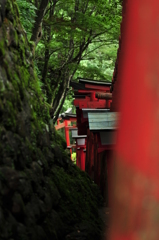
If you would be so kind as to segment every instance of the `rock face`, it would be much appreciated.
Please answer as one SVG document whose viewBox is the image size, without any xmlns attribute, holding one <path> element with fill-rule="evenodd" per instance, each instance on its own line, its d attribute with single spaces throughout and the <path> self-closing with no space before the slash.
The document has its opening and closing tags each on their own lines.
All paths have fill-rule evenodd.
<svg viewBox="0 0 159 240">
<path fill-rule="evenodd" d="M 2 0 L 0 11 L 0 239 L 7 240 L 44 240 L 75 239 L 98 239 L 100 235 L 100 229 L 101 223 L 98 214 L 98 206 L 101 200 L 99 192 L 96 186 L 85 173 L 80 171 L 71 161 L 65 150 L 66 146 L 65 142 L 56 132 L 50 123 L 49 111 L 42 99 L 42 94 L 39 86 L 34 68 L 33 57 L 33 52 L 34 44 L 29 43 L 19 20 L 19 13 L 15 0 Z"/>
</svg>

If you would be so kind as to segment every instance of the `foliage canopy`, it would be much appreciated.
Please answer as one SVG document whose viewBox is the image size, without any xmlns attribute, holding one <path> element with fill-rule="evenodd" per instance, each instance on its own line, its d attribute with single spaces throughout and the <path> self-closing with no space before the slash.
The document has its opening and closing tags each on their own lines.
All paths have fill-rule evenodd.
<svg viewBox="0 0 159 240">
<path fill-rule="evenodd" d="M 67 1 L 63 0 L 42 0 L 44 1 L 36 0 L 17 0 L 20 10 L 23 25 L 27 33 L 28 38 L 32 39 L 37 21 L 40 31 L 37 36 L 41 39 L 40 40 L 34 39 L 36 44 L 35 61 L 39 82 L 44 94 L 45 101 L 50 105 L 50 115 L 56 119 L 61 110 L 64 111 L 71 99 L 71 91 L 69 91 L 69 84 L 70 80 L 75 79 L 79 76 L 86 78 L 91 78 L 95 80 L 111 80 L 115 63 L 117 51 L 122 9 L 120 0 L 71 0 Z M 43 10 L 41 7 L 43 1 Z"/>
</svg>

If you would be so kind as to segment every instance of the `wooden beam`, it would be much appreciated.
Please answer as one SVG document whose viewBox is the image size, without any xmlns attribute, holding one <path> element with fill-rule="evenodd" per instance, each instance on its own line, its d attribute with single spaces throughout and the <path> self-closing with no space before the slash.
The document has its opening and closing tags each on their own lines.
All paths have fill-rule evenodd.
<svg viewBox="0 0 159 240">
<path fill-rule="evenodd" d="M 99 99 L 111 100 L 112 98 L 112 93 L 105 93 L 97 92 L 96 94 L 95 92 L 95 97 Z"/>
<path fill-rule="evenodd" d="M 65 127 L 65 123 L 61 123 L 55 126 L 56 131 L 57 130 L 58 130 Z"/>
</svg>

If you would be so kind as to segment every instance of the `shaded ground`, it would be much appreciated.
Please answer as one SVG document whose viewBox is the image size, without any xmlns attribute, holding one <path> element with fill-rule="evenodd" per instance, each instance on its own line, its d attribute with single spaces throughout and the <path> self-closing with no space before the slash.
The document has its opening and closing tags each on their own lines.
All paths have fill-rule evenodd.
<svg viewBox="0 0 159 240">
<path fill-rule="evenodd" d="M 103 227 L 103 231 L 102 235 L 101 240 L 107 240 L 108 231 L 109 227 L 109 219 L 110 209 L 108 207 L 104 206 L 103 207 L 99 209 L 99 215 L 103 221 L 104 225 Z"/>
<path fill-rule="evenodd" d="M 96 240 L 107 240 L 108 238 L 109 223 L 109 219 L 110 209 L 108 207 L 104 206 L 100 208 L 99 208 L 98 212 L 100 217 L 103 222 L 103 227 L 102 231 L 101 238 L 97 238 Z M 88 236 L 90 235 L 90 233 L 88 234 L 88 231 L 89 227 L 88 223 L 84 224 L 80 224 L 77 226 L 75 231 L 67 235 L 66 239 L 69 240 L 89 240 Z"/>
</svg>

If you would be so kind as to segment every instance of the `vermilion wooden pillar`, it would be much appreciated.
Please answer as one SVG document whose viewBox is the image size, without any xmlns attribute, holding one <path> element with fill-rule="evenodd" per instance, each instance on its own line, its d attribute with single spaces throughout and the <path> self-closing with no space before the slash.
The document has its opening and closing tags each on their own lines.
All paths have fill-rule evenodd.
<svg viewBox="0 0 159 240">
<path fill-rule="evenodd" d="M 90 152 L 90 131 L 91 130 L 87 129 L 87 139 L 86 150 L 87 148 L 86 155 L 85 166 L 85 170 L 88 174 L 89 170 L 89 166 Z"/>
<path fill-rule="evenodd" d="M 122 25 L 121 38 L 121 49 L 119 61 L 119 70 L 117 80 L 121 85 L 121 92 L 119 102 L 119 110 L 121 114 L 115 156 L 115 170 L 113 174 L 114 185 L 112 211 L 112 218 L 110 230 L 109 240 L 159 240 L 159 0 L 128 0 L 124 2 L 124 17 Z"/>
<path fill-rule="evenodd" d="M 100 154 L 98 154 L 98 138 L 97 133 L 94 133 L 94 180 L 97 185 L 100 186 Z"/>
<path fill-rule="evenodd" d="M 81 170 L 85 171 L 85 154 L 83 150 L 84 150 L 84 147 L 81 147 L 80 152 L 81 150 L 81 155 L 80 153 L 81 157 L 81 167 L 80 165 Z"/>
<path fill-rule="evenodd" d="M 81 153 L 79 146 L 78 148 L 77 146 L 76 151 L 76 164 L 80 169 L 81 163 L 80 165 Z"/>
<path fill-rule="evenodd" d="M 67 147 L 71 145 L 70 144 L 69 132 L 68 123 L 69 125 L 70 121 L 64 120 L 65 128 L 65 135 Z M 72 160 L 72 148 L 70 148 L 71 158 Z"/>
<path fill-rule="evenodd" d="M 89 158 L 90 156 L 89 162 L 89 166 L 88 173 L 90 177 L 94 180 L 94 146 L 95 148 L 94 143 L 94 136 L 92 132 L 90 132 L 90 150 L 89 148 L 90 153 Z"/>
<path fill-rule="evenodd" d="M 106 203 L 108 207 L 108 186 L 107 171 L 107 166 L 106 151 L 104 151 L 100 153 L 101 166 L 100 169 L 101 167 L 100 176 L 100 187 L 103 198 L 104 196 L 104 200 Z"/>
<path fill-rule="evenodd" d="M 108 206 L 111 206 L 111 202 L 112 202 L 111 198 L 112 184 L 112 179 L 113 163 L 112 154 L 112 150 L 106 150 L 106 164 L 107 168 L 106 166 L 107 171 L 107 175 L 108 191 Z"/>
<path fill-rule="evenodd" d="M 67 128 L 68 126 L 68 121 L 66 120 L 64 120 L 65 126 L 65 135 L 67 146 L 71 145 L 70 144 L 69 133 L 69 129 Z"/>
</svg>

